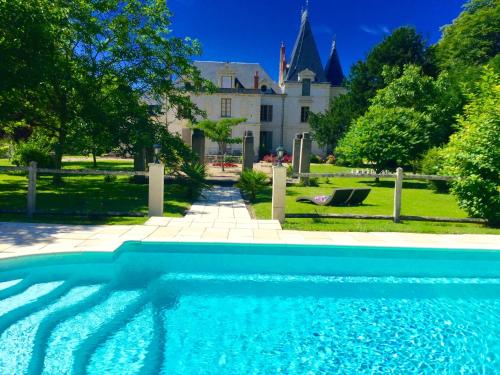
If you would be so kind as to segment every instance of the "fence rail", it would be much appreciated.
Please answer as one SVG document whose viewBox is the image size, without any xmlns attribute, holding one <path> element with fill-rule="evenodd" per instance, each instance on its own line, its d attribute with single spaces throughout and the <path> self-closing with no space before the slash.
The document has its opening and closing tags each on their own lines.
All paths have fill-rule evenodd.
<svg viewBox="0 0 500 375">
<path fill-rule="evenodd" d="M 393 173 L 389 174 L 363 173 L 297 173 L 292 175 L 295 178 L 361 178 L 365 177 L 370 178 L 396 178 L 397 174 Z M 403 174 L 403 179 L 420 180 L 450 181 L 454 180 L 457 177 L 449 176 L 430 175 L 412 174 Z"/>
<path fill-rule="evenodd" d="M 164 176 L 164 164 L 150 164 L 150 171 L 127 171 L 97 170 L 81 169 L 81 170 L 41 168 L 37 168 L 37 162 L 31 162 L 29 167 L 22 167 L 0 166 L 0 172 L 28 172 L 27 206 L 26 210 L 0 210 L 0 213 L 26 213 L 30 218 L 35 214 L 53 214 L 56 212 L 50 211 L 42 211 L 36 210 L 36 183 L 38 174 L 77 175 L 111 175 L 116 176 L 120 175 L 131 176 L 145 176 L 149 177 L 149 196 L 148 201 L 149 216 L 163 216 L 163 191 L 164 180 L 174 178 L 171 176 Z M 58 215 L 86 215 L 127 216 L 144 216 L 144 213 L 126 212 L 115 212 L 97 213 L 76 211 L 74 212 L 57 212 Z M 150 182 L 154 178 L 154 184 Z"/>
<path fill-rule="evenodd" d="M 306 180 L 310 178 L 318 178 L 322 177 L 335 178 L 364 178 L 395 179 L 394 184 L 394 192 L 393 215 L 377 215 L 347 214 L 289 213 L 285 213 L 284 207 L 275 210 L 273 202 L 273 212 L 279 212 L 274 218 L 282 222 L 287 218 L 334 218 L 392 220 L 397 223 L 403 220 L 441 222 L 476 223 L 486 223 L 486 220 L 473 218 L 457 218 L 439 217 L 421 216 L 401 215 L 402 202 L 403 180 L 421 180 L 444 181 L 453 181 L 457 177 L 450 176 L 428 175 L 405 173 L 404 174 L 402 168 L 397 168 L 396 173 L 351 172 L 329 173 L 294 173 L 292 177 Z M 279 202 L 284 201 L 284 197 L 286 193 L 285 189 L 273 189 L 273 201 Z M 275 166 L 273 173 L 277 171 Z"/>
<path fill-rule="evenodd" d="M 61 169 L 41 168 L 37 168 L 37 173 L 55 174 L 66 175 L 110 175 L 141 176 L 147 176 L 150 174 L 145 171 L 125 171 L 103 170 L 76 169 Z M 0 171 L 14 172 L 21 171 L 29 171 L 31 167 L 18 167 L 0 166 Z"/>
</svg>

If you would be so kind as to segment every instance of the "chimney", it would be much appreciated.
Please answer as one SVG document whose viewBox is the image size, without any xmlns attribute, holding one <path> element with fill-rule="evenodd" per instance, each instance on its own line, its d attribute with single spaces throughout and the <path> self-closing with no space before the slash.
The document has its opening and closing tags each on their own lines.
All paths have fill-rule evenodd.
<svg viewBox="0 0 500 375">
<path fill-rule="evenodd" d="M 281 43 L 280 54 L 280 58 L 279 77 L 279 85 L 281 86 L 284 84 L 286 71 L 286 55 L 285 46 L 284 42 Z"/>
<path fill-rule="evenodd" d="M 258 90 L 259 88 L 259 73 L 257 70 L 254 77 L 254 89 Z"/>
</svg>

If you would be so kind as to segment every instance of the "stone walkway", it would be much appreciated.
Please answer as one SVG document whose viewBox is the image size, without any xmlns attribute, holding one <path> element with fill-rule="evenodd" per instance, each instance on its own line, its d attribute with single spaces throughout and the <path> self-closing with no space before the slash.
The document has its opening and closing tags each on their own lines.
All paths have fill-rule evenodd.
<svg viewBox="0 0 500 375">
<path fill-rule="evenodd" d="M 445 235 L 406 233 L 317 232 L 282 230 L 278 221 L 266 220 L 252 220 L 237 189 L 231 188 L 217 187 L 205 193 L 204 197 L 194 204 L 185 216 L 181 218 L 153 217 L 144 225 L 118 225 L 80 226 L 45 224 L 11 223 L 0 223 L 0 259 L 10 258 L 27 255 L 76 252 L 115 251 L 124 241 L 164 242 L 168 241 L 185 242 L 211 242 L 305 244 L 358 246 L 455 248 L 474 249 L 489 249 L 500 250 L 500 235 Z"/>
</svg>

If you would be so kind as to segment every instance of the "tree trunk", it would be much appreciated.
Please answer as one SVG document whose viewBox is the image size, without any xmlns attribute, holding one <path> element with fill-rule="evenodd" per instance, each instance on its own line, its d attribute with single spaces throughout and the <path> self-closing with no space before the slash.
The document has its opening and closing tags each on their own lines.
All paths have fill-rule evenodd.
<svg viewBox="0 0 500 375">
<path fill-rule="evenodd" d="M 58 141 L 56 145 L 55 146 L 55 151 L 54 168 L 58 170 L 62 169 L 62 161 L 64 142 L 64 136 L 60 133 L 58 137 Z M 53 184 L 54 184 L 58 185 L 62 183 L 62 176 L 59 174 L 54 174 L 53 177 Z"/>
<path fill-rule="evenodd" d="M 97 169 L 96 151 L 94 148 L 92 151 L 93 163 L 94 170 L 95 169 Z"/>
<path fill-rule="evenodd" d="M 134 148 L 134 171 L 145 171 L 146 169 L 146 164 L 145 149 L 141 147 L 136 147 L 138 148 Z M 146 183 L 146 177 L 144 176 L 134 176 L 133 181 L 140 184 Z"/>
</svg>

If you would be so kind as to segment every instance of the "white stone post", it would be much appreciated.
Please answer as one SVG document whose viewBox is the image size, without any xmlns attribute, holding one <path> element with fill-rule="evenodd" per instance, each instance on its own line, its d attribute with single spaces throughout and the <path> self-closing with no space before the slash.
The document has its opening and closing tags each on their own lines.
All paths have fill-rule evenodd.
<svg viewBox="0 0 500 375">
<path fill-rule="evenodd" d="M 299 173 L 310 173 L 310 164 L 312 144 L 312 140 L 308 132 L 303 132 L 300 147 L 300 156 L 299 169 Z M 309 177 L 300 177 L 300 181 L 307 186 L 309 183 Z"/>
<path fill-rule="evenodd" d="M 27 213 L 30 218 L 32 217 L 36 210 L 36 191 L 37 169 L 37 163 L 32 161 L 29 165 L 28 174 L 28 183 L 27 206 Z"/>
<path fill-rule="evenodd" d="M 285 219 L 285 208 L 286 186 L 286 168 L 283 166 L 275 166 L 271 169 L 273 170 L 272 193 L 272 220 L 279 220 L 280 223 L 283 223 Z"/>
<path fill-rule="evenodd" d="M 400 220 L 402 200 L 402 196 L 403 176 L 403 169 L 401 168 L 397 168 L 396 173 L 396 177 L 394 195 L 394 208 L 393 214 L 395 223 L 398 223 L 402 220 Z"/>
<path fill-rule="evenodd" d="M 149 168 L 149 213 L 149 217 L 156 216 L 163 216 L 164 202 L 164 164 L 149 163 Z"/>
</svg>

